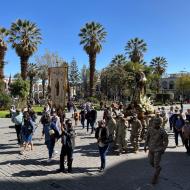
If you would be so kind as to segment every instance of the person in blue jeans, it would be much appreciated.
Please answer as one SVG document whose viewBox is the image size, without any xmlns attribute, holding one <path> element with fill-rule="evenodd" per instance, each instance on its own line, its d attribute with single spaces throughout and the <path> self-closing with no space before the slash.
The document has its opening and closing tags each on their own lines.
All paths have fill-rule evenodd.
<svg viewBox="0 0 190 190">
<path fill-rule="evenodd" d="M 182 132 L 182 129 L 185 123 L 183 118 L 181 114 L 180 114 L 176 115 L 176 116 L 173 121 L 173 126 L 175 138 L 175 143 L 177 147 L 178 145 L 178 136 L 180 135 L 183 145 L 184 144 Z"/>
<path fill-rule="evenodd" d="M 54 131 L 51 129 L 50 124 L 51 126 L 51 121 L 50 114 L 48 112 L 44 112 L 42 116 L 40 122 L 41 120 L 42 126 L 43 124 L 42 136 L 45 136 L 45 145 L 47 146 L 49 157 L 47 161 L 47 162 L 51 162 L 54 149 L 55 144 Z"/>
<path fill-rule="evenodd" d="M 98 171 L 103 172 L 106 166 L 106 155 L 109 147 L 109 143 L 108 141 L 109 137 L 109 133 L 104 121 L 102 120 L 98 122 L 98 128 L 97 128 L 95 133 L 95 137 L 97 140 L 100 157 L 101 163 L 100 170 Z"/>
</svg>

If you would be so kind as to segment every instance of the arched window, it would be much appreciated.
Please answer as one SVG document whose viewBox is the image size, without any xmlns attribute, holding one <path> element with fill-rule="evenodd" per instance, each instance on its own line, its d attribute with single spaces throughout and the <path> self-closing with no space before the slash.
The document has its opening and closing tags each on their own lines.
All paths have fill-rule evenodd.
<svg viewBox="0 0 190 190">
<path fill-rule="evenodd" d="M 42 85 L 40 83 L 39 87 L 39 91 L 42 91 Z"/>
</svg>

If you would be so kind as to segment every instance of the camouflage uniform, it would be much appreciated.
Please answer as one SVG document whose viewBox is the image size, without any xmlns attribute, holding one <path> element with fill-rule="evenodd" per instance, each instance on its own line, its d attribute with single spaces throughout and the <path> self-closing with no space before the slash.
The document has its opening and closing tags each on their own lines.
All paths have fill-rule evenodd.
<svg viewBox="0 0 190 190">
<path fill-rule="evenodd" d="M 149 151 L 148 157 L 149 159 L 150 165 L 156 169 L 153 179 L 152 183 L 155 183 L 158 177 L 161 170 L 160 163 L 162 154 L 164 153 L 166 148 L 167 148 L 168 142 L 168 136 L 166 132 L 163 128 L 160 128 L 162 124 L 162 119 L 161 121 L 159 117 L 155 118 L 154 119 L 154 126 L 150 127 L 148 131 L 147 132 L 145 144 L 145 149 L 148 145 Z M 155 127 L 158 126 L 160 127 Z"/>
<path fill-rule="evenodd" d="M 135 118 L 134 118 L 131 123 L 131 135 L 130 140 L 131 144 L 134 148 L 135 153 L 139 148 L 139 138 L 141 133 L 142 127 L 141 121 L 139 119 Z"/>
<path fill-rule="evenodd" d="M 115 142 L 118 147 L 119 154 L 122 150 L 122 149 L 126 150 L 126 146 L 127 146 L 126 142 L 126 138 L 127 128 L 127 126 L 128 128 L 127 123 L 124 118 L 120 117 L 119 117 L 117 121 L 116 128 L 116 135 Z"/>
<path fill-rule="evenodd" d="M 109 136 L 110 140 L 114 140 L 114 135 L 116 128 L 116 120 L 112 117 L 111 116 L 108 118 L 107 125 L 109 133 Z"/>
</svg>

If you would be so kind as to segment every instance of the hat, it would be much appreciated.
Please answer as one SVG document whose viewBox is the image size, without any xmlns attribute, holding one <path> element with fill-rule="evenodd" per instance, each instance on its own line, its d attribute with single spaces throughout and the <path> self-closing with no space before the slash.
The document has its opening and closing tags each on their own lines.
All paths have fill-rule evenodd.
<svg viewBox="0 0 190 190">
<path fill-rule="evenodd" d="M 162 120 L 159 118 L 155 118 L 154 120 L 154 124 L 157 125 L 161 125 L 162 124 Z"/>
</svg>

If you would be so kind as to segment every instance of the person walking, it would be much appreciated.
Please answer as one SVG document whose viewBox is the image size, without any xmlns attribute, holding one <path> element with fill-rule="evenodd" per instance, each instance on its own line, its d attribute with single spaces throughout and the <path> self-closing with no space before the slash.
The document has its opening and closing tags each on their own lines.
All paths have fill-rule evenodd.
<svg viewBox="0 0 190 190">
<path fill-rule="evenodd" d="M 94 130 L 97 117 L 97 112 L 95 108 L 93 106 L 90 112 L 90 122 L 91 130 L 91 134 L 93 134 Z"/>
<path fill-rule="evenodd" d="M 127 148 L 126 138 L 128 125 L 129 124 L 125 121 L 124 116 L 124 115 L 120 113 L 118 116 L 118 118 L 116 122 L 117 123 L 116 128 L 116 134 L 115 143 L 117 147 L 118 147 L 116 151 L 118 152 L 118 155 L 120 155 L 124 149 L 125 152 Z"/>
<path fill-rule="evenodd" d="M 171 105 L 170 110 L 168 113 L 169 122 L 170 130 L 172 130 L 172 117 L 174 113 L 174 107 L 172 106 Z"/>
<path fill-rule="evenodd" d="M 147 146 L 149 150 L 148 156 L 150 164 L 155 170 L 155 172 L 151 182 L 153 183 L 151 184 L 156 184 L 161 170 L 162 169 L 160 165 L 161 158 L 165 151 L 168 145 L 168 136 L 165 130 L 161 127 L 162 125 L 162 123 L 160 119 L 158 118 L 156 119 L 154 119 L 154 125 L 148 129 L 146 136 L 145 144 L 144 149 L 145 153 L 147 150 Z"/>
<path fill-rule="evenodd" d="M 180 135 L 183 145 L 184 144 L 183 140 L 182 129 L 185 123 L 183 117 L 179 114 L 178 113 L 177 117 L 174 118 L 173 122 L 173 126 L 175 138 L 175 143 L 177 147 L 178 145 L 178 136 Z"/>
<path fill-rule="evenodd" d="M 106 155 L 108 150 L 109 144 L 108 140 L 109 136 L 109 133 L 104 121 L 102 120 L 98 122 L 98 126 L 95 133 L 95 137 L 97 140 L 97 141 L 99 152 L 101 162 L 101 166 L 100 167 L 99 172 L 103 172 L 106 166 Z"/>
<path fill-rule="evenodd" d="M 45 145 L 47 146 L 48 152 L 48 156 L 49 156 L 47 161 L 49 164 L 52 160 L 53 153 L 55 144 L 55 133 L 53 128 L 52 128 L 50 115 L 47 111 L 46 113 L 44 113 L 40 120 L 43 126 L 42 135 L 43 136 L 45 136 Z"/>
<path fill-rule="evenodd" d="M 139 138 L 141 133 L 142 127 L 141 121 L 137 118 L 137 114 L 134 114 L 131 122 L 131 134 L 130 139 L 131 145 L 132 145 L 134 149 L 134 153 L 138 153 L 137 152 L 139 149 Z"/>
<path fill-rule="evenodd" d="M 65 124 L 65 126 L 66 127 L 62 128 L 62 135 L 61 140 L 62 138 L 62 145 L 60 157 L 60 170 L 59 168 L 58 172 L 66 172 L 65 167 L 65 158 L 67 155 L 67 159 L 68 173 L 70 173 L 72 172 L 73 154 L 75 143 L 75 133 L 74 129 L 72 125 L 72 121 L 69 119 L 68 119 Z"/>
<path fill-rule="evenodd" d="M 22 141 L 21 130 L 23 122 L 23 114 L 21 110 L 20 109 L 16 109 L 16 113 L 12 119 L 12 120 L 15 124 L 15 128 L 17 136 L 18 144 L 21 145 Z"/>
<path fill-rule="evenodd" d="M 186 148 L 186 152 L 189 156 L 190 154 L 190 124 L 189 120 L 185 120 L 185 124 L 182 129 L 183 138 L 185 147 Z"/>
<path fill-rule="evenodd" d="M 31 146 L 31 150 L 33 150 L 33 146 L 32 137 L 35 129 L 35 125 L 28 112 L 24 112 L 23 116 L 24 120 L 24 122 L 21 130 L 23 142 L 24 143 L 24 147 L 23 151 L 19 152 L 22 154 L 24 154 L 24 152 L 29 148 L 29 144 Z"/>
<path fill-rule="evenodd" d="M 82 109 L 80 113 L 80 119 L 83 130 L 85 127 L 85 116 L 86 114 L 85 109 Z"/>
</svg>

